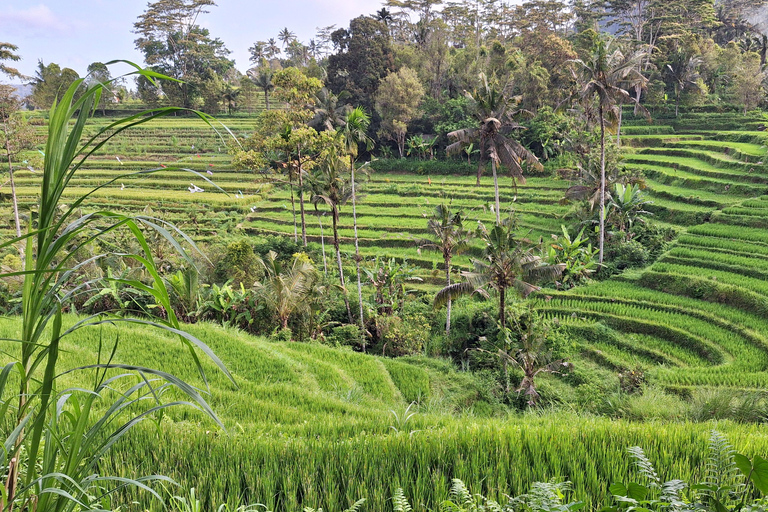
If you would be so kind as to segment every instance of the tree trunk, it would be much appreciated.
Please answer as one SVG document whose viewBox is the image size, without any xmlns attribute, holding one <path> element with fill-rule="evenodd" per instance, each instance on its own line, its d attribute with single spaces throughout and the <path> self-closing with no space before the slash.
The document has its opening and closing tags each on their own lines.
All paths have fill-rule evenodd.
<svg viewBox="0 0 768 512">
<path fill-rule="evenodd" d="M 483 145 L 481 140 L 480 144 L 479 151 L 477 174 L 476 186 L 480 186 L 480 181 L 483 170 Z"/>
<path fill-rule="evenodd" d="M 616 139 L 617 147 L 620 147 L 621 143 L 621 131 L 623 112 L 621 105 L 619 105 L 619 111 L 617 128 L 617 132 Z"/>
<path fill-rule="evenodd" d="M 604 224 L 605 216 L 605 185 L 606 181 L 605 170 L 605 121 L 602 103 L 599 107 L 599 112 L 601 136 L 601 152 L 600 163 L 601 167 L 600 188 L 600 198 L 599 241 L 599 263 L 603 264 L 604 252 L 605 226 Z"/>
<path fill-rule="evenodd" d="M 354 239 L 355 247 L 355 258 L 357 277 L 360 322 L 361 332 L 365 333 L 363 311 L 362 293 L 361 284 L 360 259 L 359 249 L 357 223 L 356 212 L 356 199 L 354 158 L 350 155 L 351 178 L 352 194 L 353 220 Z M 365 352 L 365 342 L 363 342 L 363 352 Z"/>
<path fill-rule="evenodd" d="M 343 269 L 340 252 L 340 248 L 338 236 L 338 207 L 333 207 L 332 217 L 333 221 L 333 236 L 340 281 L 343 297 L 348 315 L 349 322 L 350 324 L 354 323 L 348 298 L 345 282 Z"/>
<path fill-rule="evenodd" d="M 293 187 L 292 176 L 289 169 L 289 183 L 291 195 L 291 202 L 293 219 L 294 233 L 294 242 L 298 244 L 298 235 L 297 218 L 295 206 L 294 185 Z"/>
<path fill-rule="evenodd" d="M 304 195 L 303 182 L 303 175 L 301 161 L 301 150 L 299 146 L 298 153 L 298 173 L 299 191 L 300 213 L 301 226 L 302 236 L 302 240 L 304 247 L 308 247 L 307 246 L 306 221 L 305 216 Z"/>
<path fill-rule="evenodd" d="M 679 117 L 678 116 L 679 104 L 679 98 L 680 94 L 678 90 L 676 88 L 675 95 L 676 96 L 675 103 L 675 118 Z"/>
<path fill-rule="evenodd" d="M 6 136 L 6 152 L 8 161 L 8 165 L 12 197 L 13 209 L 17 239 L 21 237 L 21 232 L 20 219 L 19 215 L 17 197 L 13 172 L 11 153 L 8 139 Z M 7 127 L 6 132 L 7 134 Z"/>
<path fill-rule="evenodd" d="M 321 244 L 323 260 L 324 270 L 324 274 L 327 278 L 328 271 L 327 270 L 327 262 L 324 241 L 324 234 L 322 222 L 320 213 L 317 210 L 317 206 L 315 205 L 317 215 L 321 233 Z"/>
<path fill-rule="evenodd" d="M 497 173 L 497 169 L 495 160 L 491 159 L 492 168 L 494 183 L 495 204 L 496 224 L 500 226 L 500 207 L 499 190 Z"/>
<path fill-rule="evenodd" d="M 450 296 L 447 301 L 447 311 L 446 326 L 445 331 L 447 337 L 450 333 L 451 319 L 452 301 Z M 450 273 L 450 264 L 451 258 L 450 253 L 444 255 L 445 264 L 446 272 L 446 286 L 450 286 L 451 282 Z"/>
<path fill-rule="evenodd" d="M 270 110 L 269 97 L 268 92 L 265 90 L 264 92 L 265 96 L 266 110 Z"/>
<path fill-rule="evenodd" d="M 502 285 L 499 288 L 499 316 L 500 322 L 502 329 L 506 327 L 506 317 L 505 308 L 506 306 L 505 289 Z"/>
</svg>

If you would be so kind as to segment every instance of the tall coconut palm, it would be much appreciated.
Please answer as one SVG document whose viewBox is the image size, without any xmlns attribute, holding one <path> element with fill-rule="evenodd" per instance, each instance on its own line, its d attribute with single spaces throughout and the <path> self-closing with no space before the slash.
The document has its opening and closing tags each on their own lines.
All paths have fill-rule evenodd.
<svg viewBox="0 0 768 512">
<path fill-rule="evenodd" d="M 281 42 L 284 49 L 292 42 L 296 40 L 296 35 L 292 32 L 286 27 L 280 31 L 277 37 Z"/>
<path fill-rule="evenodd" d="M 556 277 L 566 268 L 564 264 L 549 265 L 543 262 L 542 258 L 534 253 L 525 240 L 517 237 L 515 233 L 516 226 L 513 218 L 509 217 L 489 230 L 480 222 L 478 233 L 484 244 L 483 259 L 473 259 L 474 272 L 464 272 L 465 281 L 446 286 L 435 295 L 434 307 L 441 307 L 450 299 L 469 294 L 480 293 L 487 296 L 486 288 L 490 288 L 498 294 L 499 322 L 502 328 L 506 328 L 506 295 L 508 289 L 513 288 L 523 297 L 527 297 L 530 293 L 539 289 L 533 282 Z"/>
<path fill-rule="evenodd" d="M 373 147 L 373 142 L 366 132 L 370 123 L 370 118 L 362 107 L 357 107 L 350 111 L 345 120 L 345 124 L 338 133 L 345 151 L 348 155 L 351 174 L 351 183 L 355 253 L 355 257 L 357 276 L 360 322 L 361 328 L 364 333 L 364 325 L 361 280 L 359 244 L 358 237 L 356 211 L 355 172 L 355 160 L 357 156 L 359 146 L 363 143 L 368 151 Z M 365 344 L 362 349 L 365 350 Z"/>
<path fill-rule="evenodd" d="M 578 90 L 578 97 L 582 100 L 592 102 L 596 97 L 601 138 L 600 176 L 599 249 L 599 262 L 603 263 L 605 232 L 605 192 L 606 186 L 605 163 L 605 134 L 607 117 L 610 115 L 612 119 L 617 119 L 620 105 L 625 102 L 637 102 L 622 85 L 633 79 L 640 81 L 646 80 L 638 71 L 638 61 L 641 57 L 640 53 L 634 57 L 628 58 L 618 49 L 611 51 L 611 40 L 607 43 L 601 39 L 597 43 L 587 63 L 580 59 L 573 60 L 571 70 L 574 77 L 579 85 Z"/>
<path fill-rule="evenodd" d="M 274 38 L 270 38 L 267 42 L 265 49 L 265 55 L 268 60 L 277 55 L 281 53 L 280 47 L 278 47 L 276 42 Z"/>
<path fill-rule="evenodd" d="M 350 324 L 354 322 L 347 294 L 344 274 L 341 257 L 338 230 L 338 226 L 340 214 L 340 207 L 348 201 L 352 194 L 351 190 L 344 176 L 346 170 L 344 161 L 337 155 L 335 147 L 330 147 L 317 166 L 313 168 L 310 183 L 312 190 L 312 196 L 311 201 L 315 204 L 324 203 L 331 209 L 333 239 L 340 284 Z"/>
<path fill-rule="evenodd" d="M 264 271 L 264 277 L 261 282 L 254 283 L 254 289 L 267 306 L 274 311 L 282 329 L 288 328 L 288 320 L 293 313 L 304 307 L 319 277 L 318 272 L 306 256 L 294 255 L 291 267 L 285 267 L 278 259 L 278 254 L 270 250 L 266 258 L 258 260 Z"/>
<path fill-rule="evenodd" d="M 501 223 L 497 169 L 499 165 L 508 169 L 515 182 L 525 183 L 522 161 L 539 170 L 544 169 L 536 156 L 514 139 L 507 137 L 511 132 L 522 127 L 511 119 L 514 112 L 510 109 L 516 105 L 515 99 L 508 96 L 504 92 L 489 84 L 486 76 L 481 74 L 482 87 L 467 95 L 475 104 L 478 127 L 458 130 L 448 133 L 449 137 L 456 141 L 447 147 L 448 154 L 459 154 L 467 144 L 478 142 L 480 155 L 477 176 L 477 185 L 479 185 L 483 167 L 487 160 L 491 161 L 494 183 L 496 222 Z"/>
<path fill-rule="evenodd" d="M 472 238 L 472 232 L 464 227 L 465 217 L 459 212 L 452 213 L 447 205 L 441 204 L 436 206 L 434 212 L 427 222 L 428 228 L 432 235 L 430 239 L 417 240 L 418 246 L 422 249 L 432 250 L 441 252 L 444 260 L 446 280 L 446 286 L 451 286 L 451 261 L 453 256 L 461 253 L 469 248 L 469 243 Z M 449 295 L 446 302 L 447 314 L 445 332 L 449 336 L 451 324 L 451 309 L 452 301 Z"/>
</svg>

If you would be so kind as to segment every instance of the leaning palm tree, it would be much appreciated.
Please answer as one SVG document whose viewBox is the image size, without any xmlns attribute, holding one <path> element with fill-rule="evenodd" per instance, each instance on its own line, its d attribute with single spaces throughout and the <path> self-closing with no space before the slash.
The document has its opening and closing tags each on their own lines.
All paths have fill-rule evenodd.
<svg viewBox="0 0 768 512">
<path fill-rule="evenodd" d="M 278 254 L 270 250 L 266 258 L 258 260 L 264 271 L 264 278 L 253 285 L 257 294 L 264 302 L 268 308 L 274 311 L 282 329 L 288 328 L 288 321 L 291 315 L 306 305 L 307 300 L 311 294 L 319 277 L 316 269 L 306 256 L 301 254 L 294 255 L 291 267 L 285 267 L 278 259 Z"/>
<path fill-rule="evenodd" d="M 479 185 L 483 167 L 487 160 L 491 161 L 494 183 L 496 222 L 501 223 L 497 169 L 499 165 L 508 169 L 513 179 L 524 185 L 523 161 L 539 170 L 544 169 L 536 156 L 514 139 L 507 137 L 512 131 L 523 128 L 511 119 L 514 112 L 510 109 L 516 104 L 515 99 L 489 84 L 486 76 L 481 73 L 482 88 L 467 95 L 475 104 L 478 127 L 458 130 L 448 133 L 448 137 L 457 140 L 446 148 L 449 154 L 459 154 L 467 144 L 478 142 L 480 155 L 477 176 L 477 185 Z"/>
<path fill-rule="evenodd" d="M 428 220 L 428 228 L 433 238 L 417 240 L 418 248 L 441 252 L 444 261 L 446 278 L 446 286 L 451 286 L 451 263 L 452 257 L 466 251 L 472 238 L 472 232 L 464 227 L 465 216 L 460 212 L 452 213 L 447 205 L 441 204 L 436 206 L 432 215 Z M 451 324 L 451 308 L 452 302 L 449 296 L 446 302 L 447 314 L 445 332 L 449 336 Z"/>
<path fill-rule="evenodd" d="M 356 107 L 347 115 L 344 125 L 338 133 L 345 151 L 349 156 L 349 162 L 351 173 L 351 185 L 355 250 L 355 258 L 357 274 L 359 309 L 361 331 L 365 332 L 364 325 L 361 280 L 359 244 L 357 227 L 355 181 L 355 162 L 360 144 L 364 144 L 367 150 L 371 149 L 374 141 L 365 133 L 370 123 L 370 118 L 362 107 Z M 362 349 L 365 350 L 365 344 Z"/>
<path fill-rule="evenodd" d="M 465 281 L 446 286 L 437 293 L 434 300 L 434 306 L 439 307 L 460 296 L 476 293 L 487 295 L 486 287 L 494 290 L 498 295 L 499 321 L 502 328 L 506 328 L 506 295 L 508 289 L 512 288 L 525 298 L 532 292 L 541 289 L 531 282 L 556 278 L 565 268 L 564 264 L 549 265 L 544 263 L 541 257 L 535 254 L 525 239 L 518 238 L 515 233 L 516 226 L 513 217 L 509 217 L 489 230 L 480 222 L 478 232 L 485 246 L 482 259 L 473 259 L 474 272 L 464 272 Z"/>
<path fill-rule="evenodd" d="M 571 69 L 573 76 L 578 84 L 578 97 L 582 100 L 591 102 L 597 97 L 598 116 L 600 125 L 601 143 L 600 171 L 599 254 L 599 262 L 603 263 L 605 232 L 605 191 L 606 187 L 605 166 L 605 141 L 606 119 L 609 115 L 615 120 L 618 116 L 618 112 L 622 103 L 627 102 L 638 102 L 621 86 L 633 77 L 640 82 L 646 79 L 638 72 L 638 64 L 641 54 L 628 58 L 618 49 L 610 52 L 611 40 L 607 43 L 599 39 L 588 61 L 579 59 L 571 61 L 572 65 Z"/>
</svg>

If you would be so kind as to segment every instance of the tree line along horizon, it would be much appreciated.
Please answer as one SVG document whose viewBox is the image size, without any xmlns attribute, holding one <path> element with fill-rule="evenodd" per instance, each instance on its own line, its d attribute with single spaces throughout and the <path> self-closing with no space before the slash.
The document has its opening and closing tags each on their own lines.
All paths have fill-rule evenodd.
<svg viewBox="0 0 768 512">
<path fill-rule="evenodd" d="M 536 280 L 567 287 L 627 267 L 621 260 L 627 247 L 650 246 L 656 253 L 674 234 L 644 221 L 643 177 L 620 166 L 620 129 L 626 104 L 638 119 L 648 115 L 647 106 L 661 116 L 679 116 L 680 108 L 747 112 L 764 104 L 766 37 L 755 19 L 760 4 L 744 2 L 625 1 L 563 3 L 555 0 L 534 1 L 511 7 L 495 2 L 387 1 L 377 13 L 352 19 L 348 28 L 325 27 L 305 46 L 285 27 L 274 40 L 256 42 L 250 49 L 253 67 L 244 75 L 236 71 L 224 43 L 194 22 L 215 4 L 212 0 L 160 1 L 151 3 L 135 24 L 136 44 L 150 69 L 179 81 L 154 81 L 139 75 L 135 97 L 123 87 L 125 105 L 157 107 L 170 104 L 216 114 L 247 115 L 258 97 L 260 108 L 251 133 L 229 149 L 236 167 L 255 171 L 290 188 L 295 230 L 301 229 L 302 244 L 287 252 L 265 250 L 259 259 L 237 240 L 222 249 L 215 280 L 217 298 L 187 302 L 198 285 L 185 267 L 171 278 L 182 320 L 213 319 L 260 333 L 276 329 L 277 337 L 330 335 L 312 311 L 299 311 L 310 295 L 331 289 L 307 256 L 306 210 L 319 204 L 331 211 L 339 288 L 348 291 L 337 232 L 339 205 L 352 202 L 357 298 L 343 293 L 344 309 L 328 315 L 345 326 L 332 329 L 336 342 L 364 350 L 370 343 L 395 356 L 420 351 L 426 341 L 416 332 L 435 319 L 423 306 L 405 306 L 405 284 L 411 276 L 408 264 L 380 261 L 361 269 L 355 209 L 355 175 L 363 155 L 395 160 L 407 171 L 410 162 L 450 160 L 452 165 L 477 165 L 477 183 L 489 167 L 494 179 L 494 224 L 475 231 L 464 228 L 468 218 L 460 209 L 440 204 L 427 221 L 433 239 L 416 241 L 424 248 L 436 248 L 444 254 L 446 283 L 433 302 L 447 307 L 445 334 L 451 334 L 451 302 L 462 295 L 489 287 L 497 297 L 496 321 L 486 327 L 507 356 L 502 356 L 506 394 L 511 393 L 508 369 L 512 351 L 524 338 L 532 343 L 522 351 L 546 353 L 552 326 L 517 305 L 508 319 L 507 294 L 515 290 L 524 296 L 537 289 Z M 565 168 L 578 185 L 568 188 L 563 199 L 579 204 L 582 210 L 564 233 L 559 249 L 544 252 L 520 238 L 514 218 L 503 218 L 497 177 L 504 174 L 523 184 L 527 175 L 543 174 Z M 38 108 L 49 108 L 60 91 L 77 78 L 76 72 L 40 62 L 30 102 Z M 451 282 L 452 256 L 467 249 L 472 236 L 482 247 L 462 282 Z M 538 398 L 532 375 L 566 362 L 552 354 L 527 368 L 520 388 L 533 403 Z M 133 307 L 116 292 L 81 302 L 79 308 Z M 255 297 L 270 304 L 269 327 L 255 328 Z M 112 79 L 105 64 L 93 63 L 85 82 L 106 82 Z M 370 312 L 364 312 L 362 275 L 375 290 Z M 238 284 L 253 281 L 259 275 L 255 295 L 236 298 Z M 3 61 L 18 60 L 15 45 L 3 43 Z M 99 108 L 114 110 L 105 94 Z M 18 76 L 18 71 L 4 65 L 2 72 Z M 296 287 L 288 291 L 283 284 L 288 277 Z"/>
</svg>

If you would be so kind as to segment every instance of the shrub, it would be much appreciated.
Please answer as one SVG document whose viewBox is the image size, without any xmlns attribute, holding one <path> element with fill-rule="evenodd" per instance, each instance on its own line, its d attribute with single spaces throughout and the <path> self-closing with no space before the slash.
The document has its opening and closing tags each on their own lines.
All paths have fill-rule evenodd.
<svg viewBox="0 0 768 512">
<path fill-rule="evenodd" d="M 216 264 L 215 278 L 220 282 L 231 281 L 237 286 L 241 284 L 249 288 L 256 280 L 259 274 L 257 261 L 253 248 L 246 239 L 241 239 L 229 243 L 223 256 Z"/>
<path fill-rule="evenodd" d="M 362 347 L 364 339 L 358 325 L 354 324 L 347 324 L 332 328 L 330 334 L 326 337 L 326 341 L 331 345 L 352 347 L 356 349 Z"/>
</svg>

